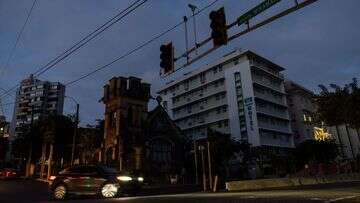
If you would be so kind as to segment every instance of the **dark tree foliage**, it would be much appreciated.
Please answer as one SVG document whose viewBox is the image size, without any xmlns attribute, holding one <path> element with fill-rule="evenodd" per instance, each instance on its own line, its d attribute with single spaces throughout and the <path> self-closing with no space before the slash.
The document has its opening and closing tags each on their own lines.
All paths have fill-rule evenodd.
<svg viewBox="0 0 360 203">
<path fill-rule="evenodd" d="M 313 140 L 308 140 L 298 145 L 300 146 L 295 149 L 295 153 L 294 153 L 297 164 L 301 169 L 305 164 L 312 163 L 321 163 L 326 164 L 334 162 L 335 158 L 339 155 L 339 151 L 338 150 L 337 145 L 334 140 L 319 141 Z"/>
<path fill-rule="evenodd" d="M 34 122 L 32 128 L 30 125 L 25 133 L 19 135 L 15 140 L 13 144 L 13 150 L 15 157 L 23 158 L 27 157 L 29 150 L 30 145 L 32 145 L 32 158 L 35 162 L 40 158 L 41 154 L 42 144 L 45 143 L 54 144 L 54 160 L 62 158 L 69 158 L 69 149 L 71 149 L 72 137 L 74 130 L 74 125 L 72 121 L 69 117 L 60 115 L 50 115 L 45 117 L 42 117 L 38 120 Z"/>
<path fill-rule="evenodd" d="M 354 128 L 357 132 L 359 136 L 360 120 L 360 90 L 356 79 L 355 77 L 351 83 L 347 84 L 343 87 L 333 84 L 330 85 L 331 91 L 323 85 L 319 85 L 321 92 L 316 97 L 317 106 L 318 106 L 316 117 L 318 122 L 324 122 L 327 126 L 336 126 L 337 133 L 342 155 L 345 156 L 344 153 L 342 140 L 339 136 L 339 125 L 345 125 L 347 134 L 347 138 L 349 142 L 354 159 L 356 155 L 354 151 L 349 132 L 349 127 Z"/>
<path fill-rule="evenodd" d="M 333 84 L 330 85 L 332 91 L 323 85 L 319 85 L 321 91 L 316 97 L 316 101 L 318 105 L 317 115 L 319 121 L 324 121 L 328 125 L 333 126 L 338 125 L 347 124 L 356 129 L 360 129 L 360 89 L 356 78 L 353 78 L 353 81 L 343 87 Z"/>
<path fill-rule="evenodd" d="M 79 158 L 83 161 L 90 162 L 94 159 L 94 154 L 97 150 L 101 148 L 101 144 L 103 143 L 104 127 L 104 120 L 97 120 L 97 124 L 95 125 L 87 125 L 87 128 L 80 128 L 79 130 L 77 142 L 77 146 L 78 154 Z"/>
<path fill-rule="evenodd" d="M 211 144 L 211 154 L 213 162 L 214 169 L 215 171 L 214 172 L 218 174 L 224 174 L 224 170 L 227 166 L 228 162 L 233 158 L 235 154 L 240 152 L 241 148 L 241 143 L 234 140 L 233 140 L 229 134 L 224 134 L 216 131 L 210 130 L 208 130 L 208 139 Z"/>
</svg>

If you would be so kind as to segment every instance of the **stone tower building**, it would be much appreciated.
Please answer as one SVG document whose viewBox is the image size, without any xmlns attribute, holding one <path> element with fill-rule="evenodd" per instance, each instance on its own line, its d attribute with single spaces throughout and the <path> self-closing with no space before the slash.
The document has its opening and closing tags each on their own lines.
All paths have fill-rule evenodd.
<svg viewBox="0 0 360 203">
<path fill-rule="evenodd" d="M 105 117 L 104 140 L 104 150 L 103 161 L 107 164 L 118 168 L 120 171 L 125 170 L 137 170 L 142 168 L 143 157 L 144 149 L 144 127 L 148 110 L 148 102 L 150 98 L 150 84 L 142 83 L 140 78 L 132 77 L 126 78 L 122 77 L 113 77 L 104 87 L 104 95 L 102 100 L 105 105 Z"/>
</svg>

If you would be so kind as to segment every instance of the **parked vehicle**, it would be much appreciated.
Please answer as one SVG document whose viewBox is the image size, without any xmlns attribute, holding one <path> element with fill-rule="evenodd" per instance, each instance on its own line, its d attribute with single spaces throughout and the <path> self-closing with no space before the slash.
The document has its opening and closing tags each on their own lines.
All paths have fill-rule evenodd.
<svg viewBox="0 0 360 203">
<path fill-rule="evenodd" d="M 134 194 L 139 191 L 144 180 L 143 177 L 127 174 L 121 174 L 115 170 L 115 169 L 100 165 L 81 165 L 67 168 L 61 171 L 55 176 L 51 176 L 49 179 L 49 186 L 51 191 L 54 198 L 58 200 L 65 199 L 69 195 L 73 194 L 78 195 L 93 195 L 97 194 L 105 198 L 110 198 L 115 197 L 120 194 L 126 193 L 130 193 Z"/>
<path fill-rule="evenodd" d="M 18 169 L 12 168 L 5 168 L 1 170 L 0 171 L 0 179 L 12 179 L 19 178 L 20 176 L 20 171 Z"/>
</svg>

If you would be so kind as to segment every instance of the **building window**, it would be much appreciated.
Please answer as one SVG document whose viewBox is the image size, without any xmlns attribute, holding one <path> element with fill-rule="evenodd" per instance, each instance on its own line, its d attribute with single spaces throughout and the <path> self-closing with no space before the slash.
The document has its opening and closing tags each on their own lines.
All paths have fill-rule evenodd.
<svg viewBox="0 0 360 203">
<path fill-rule="evenodd" d="M 213 69 L 213 73 L 216 74 L 217 72 L 217 67 L 214 67 Z"/>
<path fill-rule="evenodd" d="M 189 81 L 188 80 L 184 82 L 184 89 L 187 90 L 189 89 Z"/>
<path fill-rule="evenodd" d="M 200 81 L 201 83 L 205 83 L 206 81 L 206 76 L 205 72 L 201 72 L 203 73 L 200 73 Z"/>
<path fill-rule="evenodd" d="M 218 67 L 218 71 L 221 72 L 222 72 L 223 67 L 221 66 L 223 65 L 219 65 Z"/>
</svg>

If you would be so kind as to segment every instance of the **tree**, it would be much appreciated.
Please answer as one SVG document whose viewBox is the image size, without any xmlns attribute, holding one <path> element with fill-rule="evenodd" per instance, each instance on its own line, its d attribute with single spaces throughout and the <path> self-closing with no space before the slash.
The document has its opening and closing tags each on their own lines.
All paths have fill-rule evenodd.
<svg viewBox="0 0 360 203">
<path fill-rule="evenodd" d="M 316 97 L 316 101 L 318 105 L 317 114 L 318 120 L 324 122 L 330 126 L 335 126 L 340 146 L 342 156 L 345 157 L 344 146 L 343 141 L 340 136 L 339 127 L 337 126 L 345 124 L 348 138 L 351 146 L 351 150 L 354 156 L 352 144 L 348 130 L 347 124 L 349 124 L 347 114 L 349 112 L 349 108 L 348 103 L 350 95 L 349 90 L 349 86 L 347 85 L 343 88 L 334 84 L 329 85 L 334 91 L 330 91 L 323 85 L 318 85 L 321 89 L 320 94 Z"/>
<path fill-rule="evenodd" d="M 52 162 L 56 163 L 56 166 L 61 166 L 64 161 L 69 163 L 70 158 L 73 130 L 73 123 L 70 117 L 65 116 L 61 115 L 50 115 L 39 118 L 41 119 L 36 122 L 35 126 L 38 130 L 38 135 L 41 139 L 41 149 L 42 151 L 40 160 L 41 166 L 40 176 L 43 177 L 45 166 L 46 155 L 48 152 L 48 159 L 47 157 L 48 167 L 48 177 L 52 170 Z"/>
<path fill-rule="evenodd" d="M 97 120 L 97 125 L 93 126 L 88 124 L 86 128 L 80 128 L 79 131 L 78 144 L 79 157 L 83 163 L 87 163 L 92 161 L 94 159 L 94 155 L 97 150 L 101 148 L 101 145 L 103 141 L 104 125 L 104 120 Z"/>
<path fill-rule="evenodd" d="M 235 157 L 236 153 L 239 153 L 241 149 L 241 143 L 232 139 L 230 134 L 224 134 L 220 132 L 209 129 L 208 132 L 208 140 L 210 143 L 212 160 L 214 171 L 217 174 L 227 174 L 227 170 L 229 166 L 229 161 L 233 158 Z"/>
</svg>

